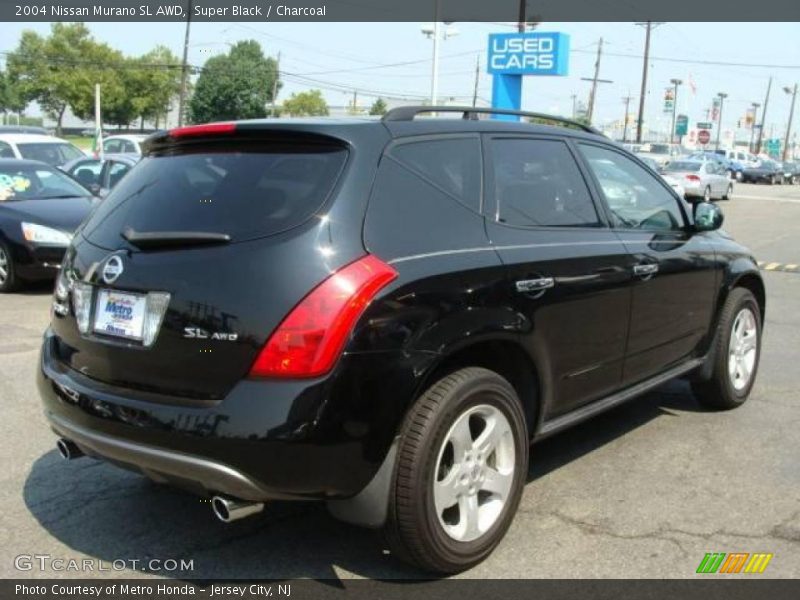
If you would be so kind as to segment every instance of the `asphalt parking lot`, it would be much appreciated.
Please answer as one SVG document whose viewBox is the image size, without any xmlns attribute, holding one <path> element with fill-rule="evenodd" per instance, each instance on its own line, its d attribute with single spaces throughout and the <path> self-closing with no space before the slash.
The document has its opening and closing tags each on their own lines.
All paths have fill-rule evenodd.
<svg viewBox="0 0 800 600">
<path fill-rule="evenodd" d="M 800 268 L 790 268 L 800 262 L 800 186 L 762 186 L 738 185 L 732 201 L 720 203 L 725 213 L 725 229 L 751 248 L 766 269 L 767 313 L 760 373 L 750 401 L 739 410 L 719 414 L 700 410 L 684 382 L 674 382 L 649 395 L 535 446 L 528 482 L 517 517 L 503 543 L 488 560 L 463 576 L 477 578 L 555 577 L 650 578 L 691 578 L 706 552 L 767 552 L 775 555 L 762 577 L 800 577 Z M 34 382 L 40 335 L 47 324 L 51 285 L 0 298 L 0 400 L 4 425 L 0 445 L 4 466 L 0 478 L 0 577 L 85 577 L 77 571 L 20 571 L 14 566 L 17 555 L 49 555 L 54 558 L 104 560 L 191 559 L 195 568 L 189 572 L 151 574 L 195 578 L 402 578 L 422 575 L 387 556 L 378 533 L 346 526 L 330 518 L 322 505 L 274 503 L 261 515 L 225 526 L 213 518 L 208 502 L 149 482 L 141 477 L 89 459 L 65 463 L 54 449 L 55 439 L 42 416 Z M 128 568 L 103 572 L 102 576 L 127 577 L 152 575 Z"/>
</svg>

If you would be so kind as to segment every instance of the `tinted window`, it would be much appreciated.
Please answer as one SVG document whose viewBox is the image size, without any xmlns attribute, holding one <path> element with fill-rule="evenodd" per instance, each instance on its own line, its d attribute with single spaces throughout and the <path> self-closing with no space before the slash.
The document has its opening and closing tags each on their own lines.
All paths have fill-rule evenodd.
<svg viewBox="0 0 800 600">
<path fill-rule="evenodd" d="M 497 220 L 503 223 L 519 226 L 598 226 L 600 223 L 586 184 L 572 155 L 565 143 L 557 140 L 503 139 L 491 141 L 491 158 L 494 176 L 494 197 L 497 203 Z"/>
<path fill-rule="evenodd" d="M 43 199 L 62 197 L 89 196 L 89 192 L 63 173 L 46 167 L 12 166 L 2 166 L 0 170 L 0 201 Z"/>
<path fill-rule="evenodd" d="M 681 161 L 672 161 L 665 169 L 666 171 L 673 172 L 695 172 L 699 171 L 702 163 L 697 162 Z"/>
<path fill-rule="evenodd" d="M 580 144 L 580 148 L 599 182 L 613 218 L 615 227 L 655 230 L 674 230 L 682 228 L 684 222 L 678 201 L 653 174 L 620 153 L 593 145 Z M 700 163 L 685 163 L 691 165 Z"/>
<path fill-rule="evenodd" d="M 54 166 L 58 166 L 75 159 L 84 156 L 78 149 L 71 145 L 66 143 L 23 143 L 17 145 L 22 158 L 41 161 Z"/>
<path fill-rule="evenodd" d="M 321 206 L 332 189 L 346 159 L 346 150 L 338 146 L 318 146 L 310 147 L 275 143 L 258 149 L 247 146 L 243 150 L 223 152 L 198 149 L 197 153 L 149 157 L 144 159 L 121 180 L 90 219 L 85 230 L 90 240 L 104 247 L 118 247 L 121 232 L 128 226 L 139 232 L 168 231 L 200 231 L 229 234 L 234 241 L 261 237 L 289 229 L 303 222 Z"/>
<path fill-rule="evenodd" d="M 124 163 L 118 162 L 112 162 L 109 169 L 108 180 L 109 189 L 115 187 L 126 173 L 130 170 L 130 166 Z"/>
<path fill-rule="evenodd" d="M 453 138 L 400 144 L 394 147 L 390 152 L 391 156 L 460 202 L 477 212 L 480 210 L 481 164 L 479 141 L 477 138 Z"/>
<path fill-rule="evenodd" d="M 103 143 L 104 152 L 109 153 L 122 153 L 122 144 L 121 140 L 114 139 L 112 140 L 108 140 Z"/>
<path fill-rule="evenodd" d="M 136 148 L 134 144 L 130 141 L 128 140 L 123 140 L 122 142 L 122 146 L 123 152 L 128 153 L 134 153 L 136 152 Z"/>
</svg>

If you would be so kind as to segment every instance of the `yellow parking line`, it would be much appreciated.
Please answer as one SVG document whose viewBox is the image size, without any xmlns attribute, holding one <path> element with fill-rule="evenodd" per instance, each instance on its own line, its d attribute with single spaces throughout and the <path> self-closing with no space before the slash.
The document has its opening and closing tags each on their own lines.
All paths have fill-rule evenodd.
<svg viewBox="0 0 800 600">
<path fill-rule="evenodd" d="M 781 265 L 779 264 L 781 263 L 774 262 L 770 263 L 763 267 L 764 270 L 770 271 L 774 270 Z"/>
<path fill-rule="evenodd" d="M 786 270 L 797 270 L 798 268 L 798 264 L 788 264 L 783 268 Z"/>
</svg>

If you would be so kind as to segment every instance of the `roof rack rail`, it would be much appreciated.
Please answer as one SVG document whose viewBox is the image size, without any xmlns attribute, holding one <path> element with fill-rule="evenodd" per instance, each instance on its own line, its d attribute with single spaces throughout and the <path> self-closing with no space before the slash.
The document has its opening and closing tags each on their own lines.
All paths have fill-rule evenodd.
<svg viewBox="0 0 800 600">
<path fill-rule="evenodd" d="M 485 107 L 451 106 L 402 106 L 390 110 L 383 116 L 382 121 L 412 121 L 418 115 L 422 113 L 444 112 L 451 113 L 462 113 L 462 119 L 477 120 L 480 114 L 496 114 L 535 118 L 548 121 L 562 125 L 579 129 L 585 132 L 602 135 L 597 129 L 574 120 L 548 114 L 507 109 Z"/>
</svg>

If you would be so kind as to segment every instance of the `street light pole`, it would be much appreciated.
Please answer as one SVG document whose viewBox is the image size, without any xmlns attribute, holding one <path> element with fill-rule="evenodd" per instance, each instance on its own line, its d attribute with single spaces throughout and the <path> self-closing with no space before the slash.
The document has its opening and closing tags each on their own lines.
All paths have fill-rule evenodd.
<svg viewBox="0 0 800 600">
<path fill-rule="evenodd" d="M 764 130 L 765 126 L 765 122 L 769 99 L 771 89 L 772 77 L 770 77 L 769 80 L 766 94 L 762 112 L 761 122 L 757 139 L 754 152 L 752 153 L 757 155 L 760 153 L 761 149 Z"/>
<path fill-rule="evenodd" d="M 797 93 L 798 85 L 796 82 L 793 89 L 788 87 L 783 88 L 786 93 L 792 95 L 792 99 L 786 132 L 782 158 L 783 162 L 787 160 L 787 155 L 789 147 L 790 134 L 794 112 L 795 102 Z"/>
<path fill-rule="evenodd" d="M 674 143 L 675 130 L 676 120 L 676 115 L 678 92 L 678 86 L 684 82 L 679 79 L 671 79 L 670 81 L 674 86 L 673 108 L 672 115 L 672 124 L 671 128 L 670 139 L 671 143 Z"/>
<path fill-rule="evenodd" d="M 188 66 L 188 49 L 190 37 L 190 31 L 192 8 L 192 0 L 189 0 L 187 21 L 186 25 L 183 52 L 181 78 L 179 95 L 178 124 L 179 127 L 183 125 L 187 88 Z"/>
<path fill-rule="evenodd" d="M 751 103 L 751 108 L 752 106 L 754 112 L 753 117 L 753 122 L 751 125 L 751 132 L 749 144 L 748 148 L 749 152 L 753 153 L 753 143 L 755 130 L 758 124 L 758 108 L 762 105 L 759 103 L 753 102 L 755 103 Z"/>
<path fill-rule="evenodd" d="M 724 100 L 728 95 L 727 93 L 719 92 L 718 96 L 720 103 L 718 118 L 718 123 L 716 143 L 716 148 L 718 151 L 720 144 L 721 126 L 722 116 L 723 110 Z"/>
</svg>

